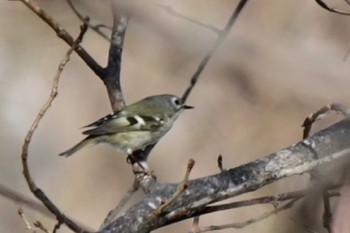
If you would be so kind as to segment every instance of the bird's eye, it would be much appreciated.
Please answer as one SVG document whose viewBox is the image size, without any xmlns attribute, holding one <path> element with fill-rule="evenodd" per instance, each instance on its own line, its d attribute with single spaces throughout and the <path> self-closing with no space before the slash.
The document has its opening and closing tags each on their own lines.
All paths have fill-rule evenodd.
<svg viewBox="0 0 350 233">
<path fill-rule="evenodd" d="M 181 104 L 181 100 L 175 97 L 173 97 L 172 100 L 173 104 L 177 107 L 180 107 L 182 103 Z"/>
</svg>

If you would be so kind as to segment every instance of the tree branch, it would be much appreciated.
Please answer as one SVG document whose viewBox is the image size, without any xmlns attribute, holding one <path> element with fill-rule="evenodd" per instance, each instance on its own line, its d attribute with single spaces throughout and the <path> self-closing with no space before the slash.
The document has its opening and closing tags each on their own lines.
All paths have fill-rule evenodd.
<svg viewBox="0 0 350 233">
<path fill-rule="evenodd" d="M 101 78 L 106 86 L 110 101 L 113 111 L 119 111 L 125 104 L 121 87 L 120 80 L 121 65 L 123 46 L 124 42 L 124 38 L 128 23 L 129 19 L 129 15 L 125 13 L 121 13 L 117 11 L 116 3 L 112 2 L 113 20 L 113 25 L 112 30 L 111 41 L 109 51 L 108 64 L 106 68 L 106 74 Z"/>
<path fill-rule="evenodd" d="M 109 28 L 110 30 L 110 27 L 105 25 L 99 24 L 101 25 L 93 25 L 88 21 L 89 17 L 84 17 L 76 8 L 72 1 L 73 0 L 67 0 L 68 5 L 70 6 L 72 10 L 76 15 L 82 22 L 83 23 L 87 24 L 89 28 L 90 28 L 103 38 L 109 42 L 110 42 L 110 40 L 108 36 L 99 29 L 101 28 Z"/>
<path fill-rule="evenodd" d="M 56 75 L 55 75 L 50 95 L 48 99 L 38 114 L 26 136 L 24 142 L 22 149 L 21 160 L 22 158 L 23 173 L 30 190 L 46 207 L 49 211 L 55 215 L 57 219 L 59 224 L 64 223 L 71 229 L 76 232 L 89 233 L 62 213 L 40 188 L 37 187 L 34 181 L 31 177 L 27 161 L 28 157 L 28 150 L 32 137 L 40 122 L 43 117 L 51 105 L 58 93 L 58 85 L 61 74 L 65 66 L 68 62 L 72 53 L 78 46 L 78 45 L 82 40 L 87 28 L 86 24 L 81 27 L 81 32 L 77 38 L 73 43 L 71 48 L 67 52 L 63 60 L 59 65 Z"/>
<path fill-rule="evenodd" d="M 138 203 L 131 208 L 122 216 L 121 216 L 102 230 L 101 233 L 125 233 L 136 232 L 141 233 L 150 231 L 172 223 L 196 216 L 204 208 L 209 204 L 230 198 L 240 194 L 250 192 L 283 178 L 294 175 L 301 174 L 350 154 L 350 146 L 348 142 L 350 135 L 350 119 L 347 118 L 342 121 L 308 138 L 282 150 L 241 166 L 224 171 L 218 174 L 189 181 L 187 190 L 179 196 L 167 209 L 167 211 L 157 218 L 149 221 L 152 211 L 161 205 L 161 200 L 170 198 L 175 191 L 179 184 L 157 184 L 152 193 L 146 196 L 144 200 Z"/>
<path fill-rule="evenodd" d="M 13 201 L 19 205 L 27 206 L 27 207 L 36 211 L 42 214 L 47 217 L 52 218 L 53 216 L 53 214 L 46 209 L 43 205 L 38 202 L 31 199 L 27 197 L 22 194 L 15 191 L 1 184 L 0 185 L 0 195 Z"/>
<path fill-rule="evenodd" d="M 323 8 L 324 9 L 330 12 L 342 15 L 350 15 L 350 12 L 343 11 L 336 8 L 329 7 L 323 0 L 315 0 L 317 4 Z"/>
<path fill-rule="evenodd" d="M 212 225 L 207 227 L 201 228 L 199 228 L 198 232 L 200 233 L 204 232 L 220 230 L 233 228 L 236 229 L 240 229 L 263 220 L 282 211 L 286 210 L 292 207 L 300 198 L 295 198 L 284 205 L 273 210 L 264 213 L 254 218 L 249 219 L 243 222 L 238 223 L 234 223 L 222 225 Z"/>
<path fill-rule="evenodd" d="M 183 102 L 185 103 L 188 97 L 196 84 L 198 80 L 200 75 L 215 52 L 224 40 L 230 31 L 230 30 L 236 21 L 241 12 L 248 1 L 249 0 L 240 0 L 236 8 L 230 17 L 225 27 L 218 35 L 218 37 L 214 44 L 210 48 L 200 63 L 197 69 L 193 75 L 192 75 L 189 87 L 187 88 L 182 97 Z"/>
<path fill-rule="evenodd" d="M 31 10 L 37 15 L 45 22 L 56 32 L 57 36 L 63 40 L 69 45 L 72 47 L 74 43 L 74 40 L 72 36 L 41 8 L 33 3 L 32 1 L 28 0 L 21 0 L 22 4 L 23 3 Z M 79 56 L 97 76 L 101 77 L 104 76 L 104 70 L 90 55 L 82 46 L 78 45 L 79 46 L 74 46 L 75 48 L 74 50 Z"/>
<path fill-rule="evenodd" d="M 238 208 L 261 204 L 274 204 L 292 199 L 298 198 L 302 198 L 303 197 L 312 190 L 298 190 L 300 191 L 296 191 L 278 194 L 271 196 L 267 196 L 256 198 L 245 200 L 235 202 L 219 205 L 210 206 L 206 207 L 202 210 L 199 212 L 197 212 L 197 215 L 209 214 L 210 213 L 221 211 Z M 328 198 L 341 195 L 338 193 L 340 192 L 333 192 L 335 191 L 326 194 Z"/>
</svg>

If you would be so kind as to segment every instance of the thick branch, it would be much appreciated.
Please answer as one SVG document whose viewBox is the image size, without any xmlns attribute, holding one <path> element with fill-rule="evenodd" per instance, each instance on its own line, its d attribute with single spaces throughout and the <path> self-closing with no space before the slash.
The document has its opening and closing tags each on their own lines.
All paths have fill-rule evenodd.
<svg viewBox="0 0 350 233">
<path fill-rule="evenodd" d="M 128 23 L 129 17 L 125 14 L 117 12 L 117 7 L 113 4 L 113 23 L 111 39 L 110 47 L 109 51 L 108 64 L 106 68 L 107 73 L 102 79 L 106 86 L 110 101 L 113 111 L 117 111 L 121 109 L 125 104 L 122 92 L 120 81 L 121 65 L 123 46 L 124 42 L 124 38 Z"/>
<path fill-rule="evenodd" d="M 165 213 L 157 218 L 150 221 L 152 211 L 161 205 L 162 201 L 170 198 L 176 190 L 179 184 L 157 184 L 153 192 L 148 195 L 144 200 L 138 203 L 131 208 L 122 216 L 117 219 L 100 232 L 107 233 L 125 233 L 136 232 L 141 233 L 150 231 L 172 223 L 186 219 L 197 215 L 206 205 L 233 197 L 243 193 L 251 192 L 261 187 L 286 177 L 299 174 L 310 171 L 318 166 L 328 163 L 350 154 L 350 147 L 349 143 L 350 133 L 350 118 L 346 119 L 296 144 L 257 160 L 241 166 L 222 172 L 218 174 L 189 181 L 187 190 L 178 197 Z"/>
</svg>

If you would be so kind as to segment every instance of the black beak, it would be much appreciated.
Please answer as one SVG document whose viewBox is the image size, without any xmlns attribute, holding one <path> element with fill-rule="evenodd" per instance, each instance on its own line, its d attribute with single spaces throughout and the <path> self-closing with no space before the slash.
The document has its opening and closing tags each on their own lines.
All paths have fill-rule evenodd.
<svg viewBox="0 0 350 233">
<path fill-rule="evenodd" d="M 182 108 L 185 109 L 193 109 L 194 107 L 193 106 L 183 105 Z"/>
</svg>

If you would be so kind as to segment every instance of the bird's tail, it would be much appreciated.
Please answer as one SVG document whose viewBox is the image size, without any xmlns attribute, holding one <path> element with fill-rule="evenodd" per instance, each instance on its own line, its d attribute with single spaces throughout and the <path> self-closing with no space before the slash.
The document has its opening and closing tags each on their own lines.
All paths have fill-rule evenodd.
<svg viewBox="0 0 350 233">
<path fill-rule="evenodd" d="M 82 148 L 88 145 L 92 142 L 91 138 L 88 137 L 84 139 L 80 142 L 71 148 L 66 151 L 63 152 L 59 154 L 59 156 L 63 156 L 67 157 L 70 156 Z"/>
</svg>

